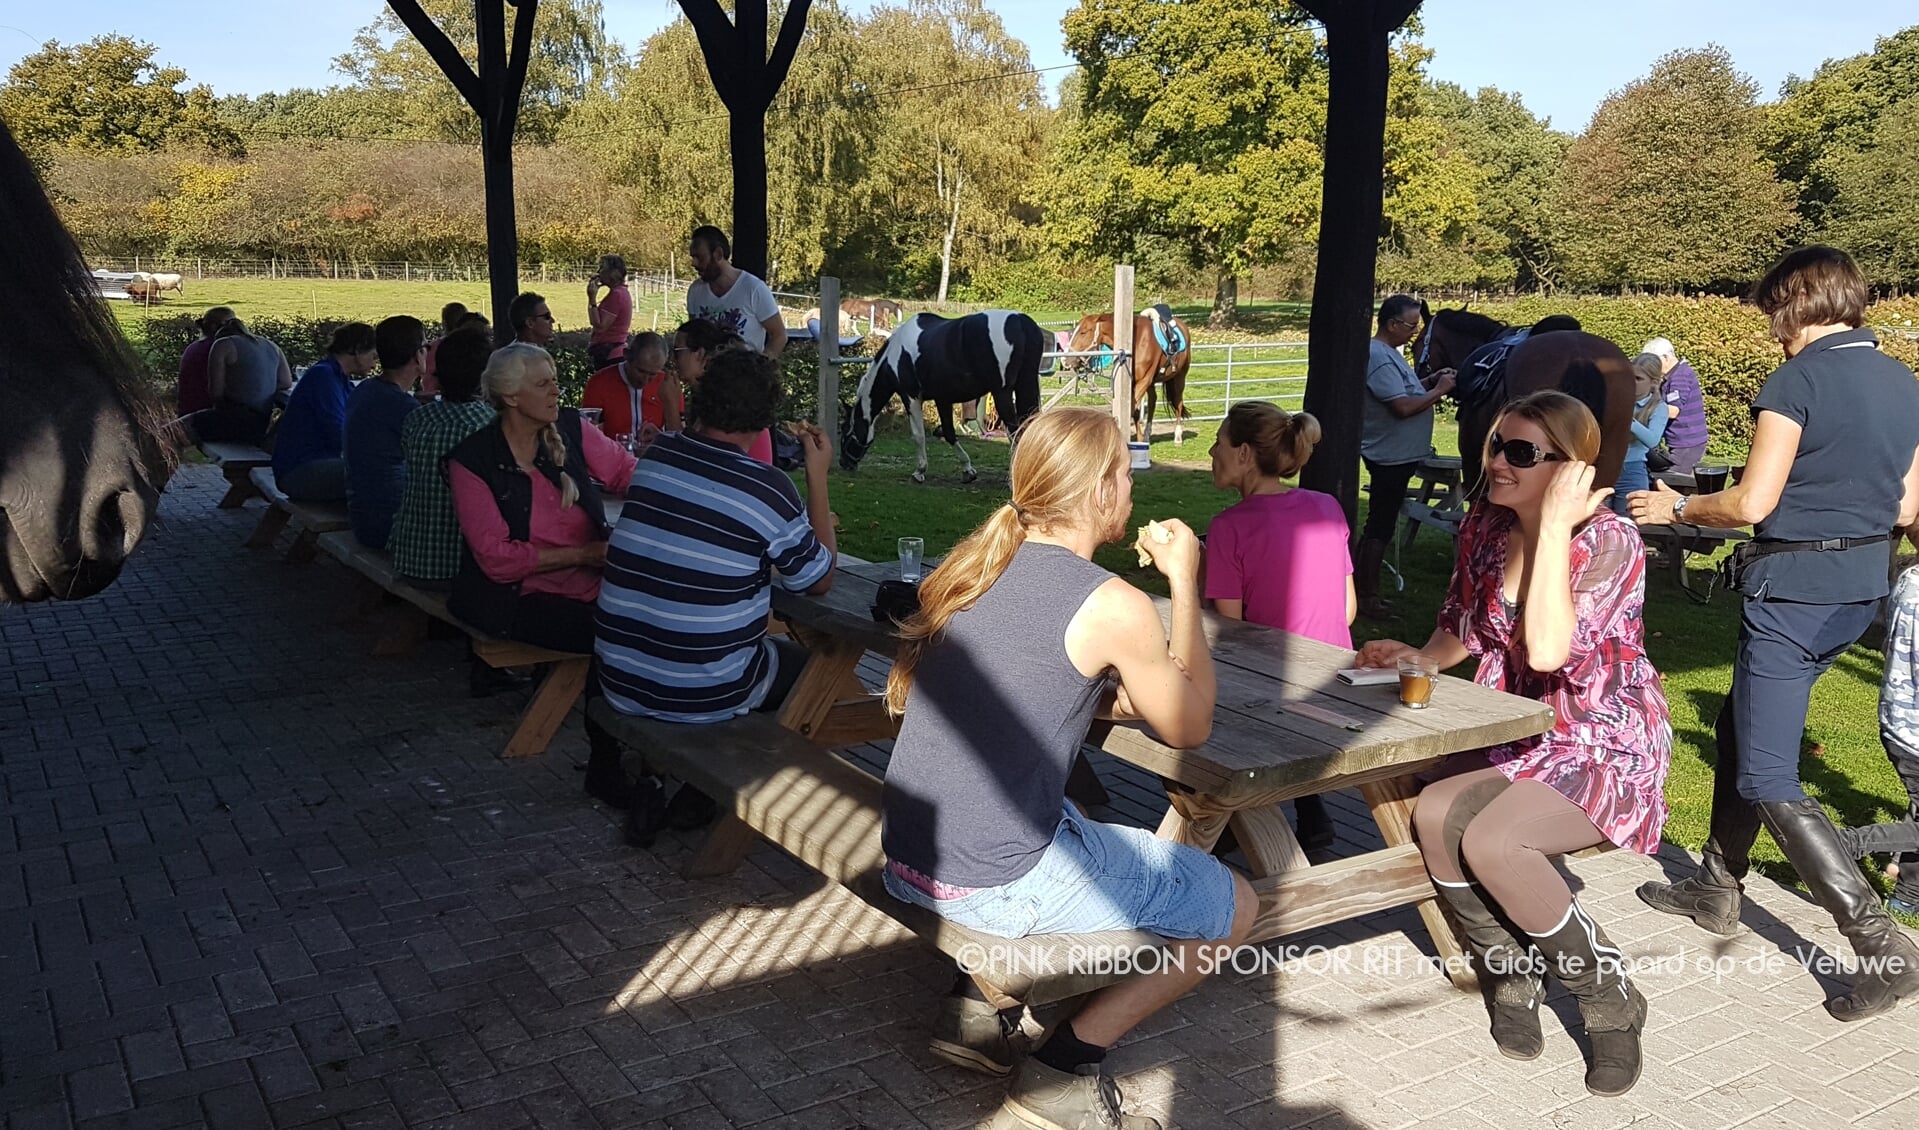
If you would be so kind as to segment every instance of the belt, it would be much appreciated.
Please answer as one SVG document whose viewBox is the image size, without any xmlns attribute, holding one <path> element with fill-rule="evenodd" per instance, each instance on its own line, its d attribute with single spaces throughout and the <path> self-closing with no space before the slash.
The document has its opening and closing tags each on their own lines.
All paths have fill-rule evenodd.
<svg viewBox="0 0 1919 1130">
<path fill-rule="evenodd" d="M 1837 538 L 1815 541 L 1753 541 L 1745 547 L 1746 556 L 1761 556 L 1783 552 L 1833 552 L 1886 543 L 1891 539 L 1889 533 L 1866 537 Z"/>
</svg>

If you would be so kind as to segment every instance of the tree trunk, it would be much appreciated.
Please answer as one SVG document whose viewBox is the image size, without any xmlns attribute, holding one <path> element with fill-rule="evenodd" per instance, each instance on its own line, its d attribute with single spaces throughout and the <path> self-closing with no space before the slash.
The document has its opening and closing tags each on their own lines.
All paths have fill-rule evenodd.
<svg viewBox="0 0 1919 1130">
<path fill-rule="evenodd" d="M 732 263 L 740 269 L 767 281 L 770 243 L 768 213 L 768 168 L 765 139 L 765 112 L 763 106 L 753 110 L 735 110 L 729 116 L 729 137 L 733 178 L 733 200 Z"/>
<path fill-rule="evenodd" d="M 490 290 L 496 339 L 502 341 L 512 333 L 507 309 L 518 292 L 518 253 L 511 140 L 497 141 L 483 125 L 483 167 Z"/>
<path fill-rule="evenodd" d="M 1215 297 L 1208 322 L 1209 328 L 1226 328 L 1236 324 L 1238 301 L 1238 280 L 1236 274 L 1222 265 L 1217 272 Z"/>
<path fill-rule="evenodd" d="M 952 208 L 944 236 L 942 251 L 942 266 L 937 301 L 943 305 L 947 300 L 953 246 L 960 214 L 960 193 L 964 175 L 956 171 L 952 191 Z"/>
<path fill-rule="evenodd" d="M 1400 23 L 1367 2 L 1353 5 L 1311 4 L 1309 9 L 1324 9 L 1329 63 L 1329 88 L 1321 223 L 1309 331 L 1308 375 L 1304 407 L 1322 423 L 1322 440 L 1300 477 L 1300 486 L 1331 494 L 1341 502 L 1351 528 L 1357 530 L 1362 402 L 1373 313 L 1376 258 L 1383 206 L 1383 148 L 1389 72 L 1388 35 Z"/>
</svg>

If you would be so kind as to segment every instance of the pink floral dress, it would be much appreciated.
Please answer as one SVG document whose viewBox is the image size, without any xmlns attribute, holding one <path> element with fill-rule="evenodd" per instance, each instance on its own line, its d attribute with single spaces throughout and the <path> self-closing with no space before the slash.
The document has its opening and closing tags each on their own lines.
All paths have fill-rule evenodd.
<svg viewBox="0 0 1919 1130">
<path fill-rule="evenodd" d="M 1524 609 L 1504 603 L 1503 588 L 1509 536 L 1516 517 L 1505 508 L 1481 503 L 1460 526 L 1456 565 L 1438 626 L 1458 638 L 1479 661 L 1477 683 L 1548 704 L 1555 710 L 1555 726 L 1545 734 L 1488 749 L 1485 756 L 1511 780 L 1540 780 L 1576 803 L 1614 844 L 1645 855 L 1656 852 L 1668 810 L 1662 793 L 1671 758 L 1672 728 L 1660 677 L 1645 656 L 1643 618 L 1645 561 L 1641 537 L 1633 523 L 1603 508 L 1575 533 L 1570 548 L 1570 572 L 1576 620 L 1567 663 L 1554 672 L 1531 671 L 1519 622 Z"/>
</svg>

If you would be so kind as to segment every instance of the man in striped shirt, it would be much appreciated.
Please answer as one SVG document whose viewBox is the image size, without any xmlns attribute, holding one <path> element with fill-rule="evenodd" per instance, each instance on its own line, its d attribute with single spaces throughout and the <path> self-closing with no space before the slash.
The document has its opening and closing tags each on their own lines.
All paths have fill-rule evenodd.
<svg viewBox="0 0 1919 1130">
<path fill-rule="evenodd" d="M 690 430 L 656 439 L 634 471 L 623 512 L 611 535 L 600 593 L 596 645 L 602 691 L 618 711 L 688 724 L 713 723 L 752 711 L 775 710 L 796 680 L 806 654 L 790 642 L 765 636 L 772 583 L 818 595 L 830 589 L 836 546 L 826 487 L 831 448 L 818 429 L 803 428 L 807 487 L 804 501 L 789 476 L 745 454 L 755 437 L 775 423 L 780 384 L 777 363 L 755 351 L 733 349 L 716 354 L 689 395 Z M 638 797 L 629 813 L 629 838 L 643 845 L 657 827 L 657 793 Z M 678 828 L 709 814 L 711 803 L 683 788 L 668 819 Z M 642 792 L 664 789 L 657 779 L 640 783 Z"/>
</svg>

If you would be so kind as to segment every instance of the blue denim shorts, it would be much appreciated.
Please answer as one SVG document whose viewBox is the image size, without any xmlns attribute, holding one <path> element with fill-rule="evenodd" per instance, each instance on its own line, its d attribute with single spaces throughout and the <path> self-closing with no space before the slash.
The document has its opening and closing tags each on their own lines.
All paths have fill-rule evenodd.
<svg viewBox="0 0 1919 1130">
<path fill-rule="evenodd" d="M 1158 838 L 1147 830 L 1089 820 L 1068 804 L 1041 861 L 1015 881 L 951 899 L 937 899 L 886 869 L 882 875 L 887 890 L 897 899 L 926 908 L 959 925 L 998 937 L 1016 938 L 1034 934 L 1082 934 L 1139 928 L 1170 938 L 1214 940 L 1228 936 L 1235 911 L 1235 889 L 1229 868 L 1202 850 Z"/>
</svg>

